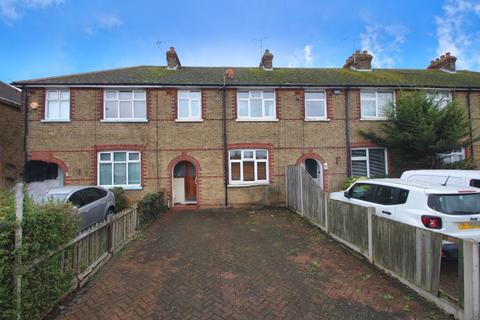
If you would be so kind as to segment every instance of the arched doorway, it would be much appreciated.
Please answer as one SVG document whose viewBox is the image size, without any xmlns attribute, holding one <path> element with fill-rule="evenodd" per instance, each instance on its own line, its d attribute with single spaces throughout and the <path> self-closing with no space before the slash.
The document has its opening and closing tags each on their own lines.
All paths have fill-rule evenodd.
<svg viewBox="0 0 480 320">
<path fill-rule="evenodd" d="M 193 163 L 189 161 L 184 160 L 179 162 L 174 166 L 172 174 L 173 175 L 172 196 L 174 205 L 179 204 L 197 204 L 197 174 L 196 169 Z"/>
<path fill-rule="evenodd" d="M 307 158 L 303 161 L 302 165 L 310 175 L 316 181 L 319 186 L 323 189 L 324 185 L 323 180 L 324 180 L 323 173 L 323 166 L 321 162 L 316 159 L 312 158 Z"/>
</svg>

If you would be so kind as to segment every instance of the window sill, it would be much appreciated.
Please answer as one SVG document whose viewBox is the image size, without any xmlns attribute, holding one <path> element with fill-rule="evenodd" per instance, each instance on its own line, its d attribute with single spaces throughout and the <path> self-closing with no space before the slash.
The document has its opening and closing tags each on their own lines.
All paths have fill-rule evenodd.
<svg viewBox="0 0 480 320">
<path fill-rule="evenodd" d="M 175 122 L 180 123 L 200 123 L 204 121 L 203 119 L 176 119 Z"/>
<path fill-rule="evenodd" d="M 368 117 L 369 118 L 364 117 L 359 119 L 361 120 L 359 121 L 389 121 L 390 119 L 386 117 L 370 117 L 372 118 Z"/>
<path fill-rule="evenodd" d="M 252 183 L 232 184 L 228 184 L 228 187 L 231 188 L 241 188 L 248 187 L 263 186 L 267 186 L 271 183 L 267 182 L 264 182 L 260 183 Z"/>
<path fill-rule="evenodd" d="M 51 119 L 42 119 L 41 122 L 44 123 L 68 123 L 72 121 L 69 119 L 55 119 L 57 120 Z"/>
<path fill-rule="evenodd" d="M 105 186 L 100 185 L 98 186 L 104 188 L 108 190 L 116 187 L 120 187 L 125 190 L 143 190 L 143 187 L 141 186 L 123 186 L 121 185 Z"/>
<path fill-rule="evenodd" d="M 103 119 L 99 121 L 103 123 L 146 123 L 149 121 L 146 119 L 121 119 L 117 120 L 109 119 Z"/>
<path fill-rule="evenodd" d="M 332 119 L 326 118 L 305 118 L 304 122 L 330 122 L 331 120 Z"/>
<path fill-rule="evenodd" d="M 234 121 L 239 122 L 277 122 L 280 120 L 278 119 L 264 119 L 244 118 L 240 119 L 238 118 Z"/>
</svg>

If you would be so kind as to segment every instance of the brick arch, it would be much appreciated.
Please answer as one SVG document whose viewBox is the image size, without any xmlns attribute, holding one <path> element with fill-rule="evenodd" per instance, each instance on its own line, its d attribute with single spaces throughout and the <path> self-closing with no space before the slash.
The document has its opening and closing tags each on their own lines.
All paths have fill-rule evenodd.
<svg viewBox="0 0 480 320">
<path fill-rule="evenodd" d="M 325 164 L 326 162 L 323 157 L 315 153 L 311 152 L 308 153 L 304 153 L 296 162 L 296 165 L 300 165 L 307 159 L 314 159 L 320 162 L 322 166 L 323 174 L 323 190 L 328 193 L 328 171 L 329 170 L 325 169 Z"/>
<path fill-rule="evenodd" d="M 68 169 L 66 165 L 63 161 L 59 159 L 54 157 L 52 152 L 32 152 L 31 154 L 30 152 L 29 160 L 38 161 L 42 161 L 56 164 L 61 168 L 64 173 L 64 179 L 68 173 Z"/>
<path fill-rule="evenodd" d="M 196 206 L 198 207 L 200 203 L 200 194 L 201 180 L 200 176 L 201 168 L 200 163 L 194 158 L 185 154 L 176 157 L 170 161 L 167 167 L 167 172 L 169 179 L 169 198 L 171 202 L 171 206 L 174 207 L 173 198 L 173 170 L 175 166 L 179 163 L 183 161 L 187 161 L 193 164 L 195 168 L 197 181 L 196 192 L 196 199 L 197 203 Z"/>
</svg>

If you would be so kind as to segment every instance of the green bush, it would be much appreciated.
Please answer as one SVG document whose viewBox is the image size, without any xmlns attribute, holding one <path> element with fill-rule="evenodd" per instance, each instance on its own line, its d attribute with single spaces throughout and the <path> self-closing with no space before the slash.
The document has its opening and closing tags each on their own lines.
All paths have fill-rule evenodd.
<svg viewBox="0 0 480 320">
<path fill-rule="evenodd" d="M 477 169 L 477 165 L 474 161 L 470 159 L 466 159 L 466 160 L 459 161 L 449 164 L 442 164 L 441 167 L 443 169 L 457 169 L 472 170 Z"/>
<path fill-rule="evenodd" d="M 365 177 L 350 177 L 346 179 L 345 179 L 342 186 L 342 190 L 346 190 L 347 189 L 355 182 L 361 180 L 365 180 L 369 178 Z"/>
<path fill-rule="evenodd" d="M 161 193 L 149 193 L 145 195 L 142 199 L 138 201 L 138 210 L 141 218 L 140 221 L 140 225 L 145 226 L 158 217 L 160 213 L 165 211 L 166 207 L 164 199 L 164 194 L 160 192 Z"/>
<path fill-rule="evenodd" d="M 12 193 L 2 191 L 0 197 L 0 275 L 2 283 L 0 287 L 0 307 L 2 311 L 0 319 L 15 319 L 16 308 L 13 278 L 13 272 L 15 265 L 15 258 L 17 254 L 22 260 L 22 267 L 16 270 L 22 274 L 21 303 L 21 319 L 34 319 L 38 318 L 55 305 L 60 297 L 68 290 L 74 273 L 65 265 L 61 265 L 62 258 L 61 254 L 48 255 L 54 252 L 74 238 L 79 224 L 79 218 L 76 210 L 70 204 L 49 202 L 42 204 L 36 204 L 29 198 L 25 196 L 24 205 L 24 211 L 22 225 L 22 248 L 17 253 L 14 248 L 15 218 L 15 201 Z M 31 265 L 37 259 L 41 262 Z"/>
<path fill-rule="evenodd" d="M 128 203 L 127 198 L 126 198 L 124 189 L 120 187 L 115 187 L 109 190 L 112 191 L 115 197 L 115 211 L 118 212 L 119 212 L 127 208 L 128 207 Z"/>
</svg>

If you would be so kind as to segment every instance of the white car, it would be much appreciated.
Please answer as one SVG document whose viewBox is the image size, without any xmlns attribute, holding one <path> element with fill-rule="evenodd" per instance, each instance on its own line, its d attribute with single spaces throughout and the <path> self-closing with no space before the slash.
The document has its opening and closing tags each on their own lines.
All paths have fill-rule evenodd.
<svg viewBox="0 0 480 320">
<path fill-rule="evenodd" d="M 452 170 L 432 169 L 427 170 L 413 170 L 405 171 L 400 178 L 405 180 L 414 181 L 424 182 L 433 184 L 438 185 L 446 185 L 469 186 L 473 187 L 480 188 L 480 170 Z"/>
<path fill-rule="evenodd" d="M 356 182 L 344 192 L 335 192 L 330 194 L 330 198 L 359 205 L 375 207 L 377 215 L 417 227 L 439 232 L 457 238 L 469 238 L 480 242 L 480 189 L 468 187 L 436 185 L 399 179 L 370 179 Z"/>
</svg>

